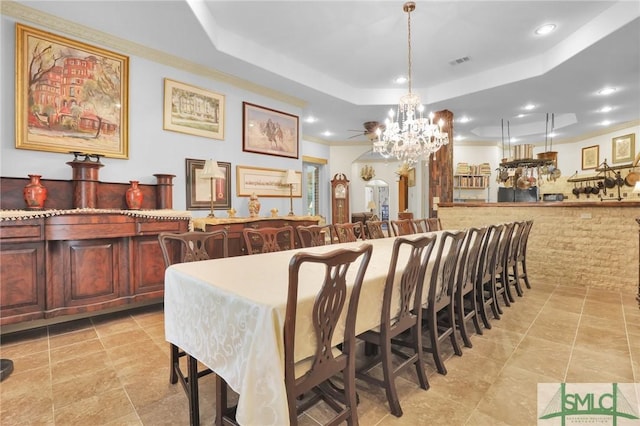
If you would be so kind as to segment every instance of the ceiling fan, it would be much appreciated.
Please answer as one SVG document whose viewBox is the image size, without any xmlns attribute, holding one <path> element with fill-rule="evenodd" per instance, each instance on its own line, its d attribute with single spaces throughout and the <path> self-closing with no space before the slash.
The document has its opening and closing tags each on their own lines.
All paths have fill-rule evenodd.
<svg viewBox="0 0 640 426">
<path fill-rule="evenodd" d="M 363 123 L 364 130 L 347 130 L 353 132 L 357 132 L 359 133 L 348 138 L 349 139 L 354 138 L 360 136 L 365 136 L 371 141 L 375 140 L 378 137 L 376 133 L 377 129 L 380 129 L 381 132 L 385 130 L 386 128 L 385 124 L 381 123 L 377 121 L 368 121 Z"/>
</svg>

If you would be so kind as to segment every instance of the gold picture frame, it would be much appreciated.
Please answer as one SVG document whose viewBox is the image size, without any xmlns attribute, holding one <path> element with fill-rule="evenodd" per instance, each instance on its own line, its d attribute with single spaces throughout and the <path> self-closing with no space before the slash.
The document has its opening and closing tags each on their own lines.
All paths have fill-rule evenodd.
<svg viewBox="0 0 640 426">
<path fill-rule="evenodd" d="M 225 114 L 225 96 L 208 90 L 165 78 L 164 83 L 164 98 L 163 129 L 187 134 L 221 140 L 224 140 Z"/>
<path fill-rule="evenodd" d="M 599 164 L 599 145 L 595 145 L 588 147 L 582 148 L 582 170 L 587 170 L 596 169 Z"/>
<path fill-rule="evenodd" d="M 211 205 L 210 201 L 211 187 L 211 183 L 209 179 L 201 177 L 206 160 L 186 158 L 186 202 L 187 210 L 201 210 L 210 209 Z M 231 163 L 217 161 L 218 165 L 225 175 L 225 179 L 216 179 L 214 183 L 214 209 L 231 209 Z"/>
<path fill-rule="evenodd" d="M 612 138 L 612 163 L 621 163 L 630 162 L 634 160 L 635 156 L 635 133 L 634 133 Z"/>
<path fill-rule="evenodd" d="M 64 37 L 16 23 L 16 148 L 23 149 L 64 153 L 73 152 L 89 153 L 114 158 L 128 158 L 128 79 L 129 57 Z"/>
<path fill-rule="evenodd" d="M 243 102 L 243 151 L 271 155 L 293 158 L 299 158 L 299 117 L 291 114 L 264 107 L 246 102 Z"/>
<path fill-rule="evenodd" d="M 290 197 L 290 189 L 289 184 L 283 183 L 287 171 L 280 169 L 261 168 L 237 165 L 236 168 L 236 174 L 237 196 L 241 197 L 246 196 L 250 196 L 254 193 L 259 196 L 266 197 Z M 299 179 L 299 183 L 293 185 L 293 190 L 292 197 L 297 198 L 302 198 L 302 173 L 298 171 L 295 172 Z"/>
<path fill-rule="evenodd" d="M 416 183 L 416 169 L 414 168 L 410 168 L 412 169 L 409 169 L 407 177 L 407 183 L 408 187 L 415 187 Z"/>
</svg>

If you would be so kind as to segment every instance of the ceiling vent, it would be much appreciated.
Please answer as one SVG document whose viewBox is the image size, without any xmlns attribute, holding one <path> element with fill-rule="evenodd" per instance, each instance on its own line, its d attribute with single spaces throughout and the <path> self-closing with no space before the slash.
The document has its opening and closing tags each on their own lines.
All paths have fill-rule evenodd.
<svg viewBox="0 0 640 426">
<path fill-rule="evenodd" d="M 452 66 L 456 66 L 466 62 L 470 61 L 470 57 L 466 56 L 451 61 L 448 63 Z"/>
</svg>

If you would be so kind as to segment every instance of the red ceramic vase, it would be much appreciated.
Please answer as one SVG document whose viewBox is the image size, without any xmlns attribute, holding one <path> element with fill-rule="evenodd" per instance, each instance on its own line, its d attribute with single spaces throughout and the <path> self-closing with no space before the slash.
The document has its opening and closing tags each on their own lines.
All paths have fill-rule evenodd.
<svg viewBox="0 0 640 426">
<path fill-rule="evenodd" d="M 40 182 L 41 175 L 28 175 L 30 179 L 30 183 L 25 186 L 23 190 L 23 194 L 27 207 L 27 209 L 32 210 L 43 209 L 47 196 L 47 190 Z"/>
<path fill-rule="evenodd" d="M 137 210 L 141 208 L 143 199 L 143 195 L 142 190 L 138 187 L 139 181 L 130 181 L 131 186 L 126 192 L 126 199 L 127 207 L 132 210 Z"/>
</svg>

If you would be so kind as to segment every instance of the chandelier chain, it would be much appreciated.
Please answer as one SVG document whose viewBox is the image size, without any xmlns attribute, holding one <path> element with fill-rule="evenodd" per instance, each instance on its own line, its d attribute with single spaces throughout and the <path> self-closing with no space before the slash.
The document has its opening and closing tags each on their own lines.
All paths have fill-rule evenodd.
<svg viewBox="0 0 640 426">
<path fill-rule="evenodd" d="M 413 93 L 412 92 L 412 57 L 411 34 L 411 11 L 410 8 L 407 12 L 408 16 L 408 84 L 409 94 Z"/>
</svg>

